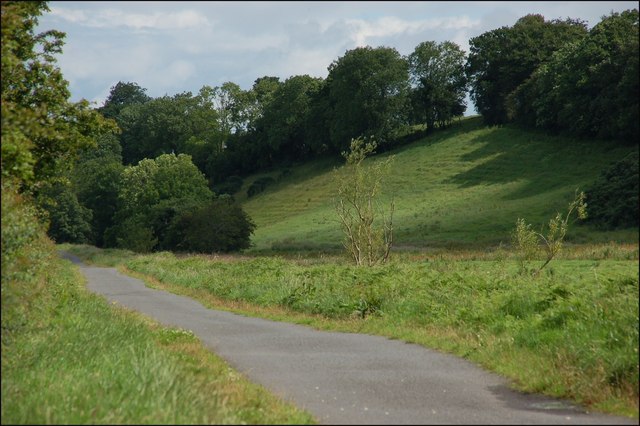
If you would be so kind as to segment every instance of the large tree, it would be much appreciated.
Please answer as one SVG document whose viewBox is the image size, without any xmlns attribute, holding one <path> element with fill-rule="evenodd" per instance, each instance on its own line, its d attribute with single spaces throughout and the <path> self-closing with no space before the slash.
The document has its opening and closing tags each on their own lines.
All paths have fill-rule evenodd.
<svg viewBox="0 0 640 426">
<path fill-rule="evenodd" d="M 414 118 L 418 122 L 427 124 L 427 128 L 433 128 L 435 124 L 444 125 L 450 122 L 454 117 L 462 115 L 466 109 L 465 99 L 466 93 L 465 54 L 457 44 L 448 41 L 441 43 L 428 41 L 419 44 L 408 58 L 412 88 L 412 103 Z"/>
<path fill-rule="evenodd" d="M 270 155 L 274 162 L 278 159 L 299 160 L 307 158 L 310 154 L 312 149 L 309 144 L 310 136 L 307 126 L 309 118 L 312 96 L 319 91 L 322 84 L 322 78 L 313 78 L 307 75 L 291 76 L 281 84 L 272 95 L 272 99 L 266 108 L 262 119 L 264 123 L 262 127 L 265 133 L 265 142 L 269 149 Z"/>
<path fill-rule="evenodd" d="M 52 30 L 37 34 L 33 33 L 40 15 L 49 10 L 46 2 L 34 1 L 30 2 L 2 1 L 1 8 L 2 41 L 1 46 L 1 97 L 2 179 L 11 178 L 19 180 L 24 187 L 37 191 L 43 182 L 55 179 L 69 169 L 80 148 L 94 145 L 94 135 L 107 131 L 116 131 L 115 123 L 104 120 L 102 116 L 90 108 L 86 99 L 76 103 L 69 102 L 70 95 L 68 85 L 56 63 L 55 55 L 62 52 L 64 33 Z"/>
<path fill-rule="evenodd" d="M 134 104 L 142 104 L 152 99 L 145 93 L 147 89 L 140 87 L 137 83 L 127 82 L 128 83 L 118 82 L 115 86 L 111 87 L 109 95 L 102 106 L 98 109 L 105 117 L 117 119 L 124 107 Z"/>
<path fill-rule="evenodd" d="M 341 152 L 349 148 L 350 140 L 360 136 L 374 136 L 381 146 L 390 139 L 393 130 L 406 121 L 407 94 L 409 85 L 408 78 L 408 64 L 394 48 L 384 47 L 373 48 L 368 46 L 350 50 L 330 65 L 327 79 L 330 110 L 330 135 L 332 148 L 336 152 Z"/>
<path fill-rule="evenodd" d="M 549 59 L 554 52 L 571 42 L 579 40 L 588 34 L 585 23 L 573 19 L 545 21 L 542 15 L 526 15 L 518 20 L 512 27 L 502 27 L 482 34 L 470 40 L 470 51 L 467 62 L 466 71 L 471 87 L 471 96 L 478 111 L 488 124 L 500 124 L 508 121 L 506 102 L 508 96 L 529 77 L 538 67 Z"/>
<path fill-rule="evenodd" d="M 639 132 L 638 110 L 639 88 L 639 65 L 638 9 L 612 14 L 593 27 L 587 36 L 579 41 L 568 45 L 554 54 L 548 62 L 542 66 L 511 96 L 510 103 L 512 116 L 520 122 L 553 131 L 566 132 L 576 136 L 615 138 L 632 143 L 637 143 Z"/>
<path fill-rule="evenodd" d="M 122 129 L 121 141 L 123 152 L 123 160 L 125 164 L 134 164 L 145 158 L 154 158 L 163 154 L 188 152 L 187 141 L 194 136 L 199 141 L 214 143 L 212 139 L 217 129 L 216 114 L 211 103 L 202 91 L 199 95 L 195 96 L 188 92 L 153 99 L 145 103 L 136 103 L 129 105 L 122 109 L 118 120 Z M 191 145 L 198 144 L 192 140 Z"/>
<path fill-rule="evenodd" d="M 149 251 L 157 247 L 165 249 L 167 231 L 175 218 L 184 210 L 198 207 L 212 200 L 214 194 L 209 190 L 205 177 L 192 162 L 190 156 L 183 154 L 162 154 L 158 158 L 141 160 L 137 165 L 128 167 L 122 172 L 118 198 L 118 210 L 115 215 L 114 225 L 105 234 L 105 241 L 107 245 L 123 247 L 140 251 Z"/>
</svg>

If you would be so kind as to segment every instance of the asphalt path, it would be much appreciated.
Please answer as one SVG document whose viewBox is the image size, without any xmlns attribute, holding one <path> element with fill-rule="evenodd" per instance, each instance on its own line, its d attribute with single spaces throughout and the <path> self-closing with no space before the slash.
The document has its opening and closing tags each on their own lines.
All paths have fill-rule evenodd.
<svg viewBox="0 0 640 426">
<path fill-rule="evenodd" d="M 568 402 L 537 395 L 525 394 L 511 390 L 506 379 L 486 371 L 463 359 L 419 346 L 377 336 L 349 333 L 319 331 L 304 326 L 249 317 L 207 308 L 190 298 L 146 287 L 142 281 L 119 273 L 116 269 L 87 266 L 74 256 L 63 252 L 64 257 L 77 264 L 86 277 L 89 290 L 123 306 L 147 315 L 162 324 L 190 330 L 210 349 L 251 380 L 262 385 L 278 396 L 313 414 L 321 424 L 620 424 L 638 424 L 638 420 L 589 412 Z"/>
</svg>

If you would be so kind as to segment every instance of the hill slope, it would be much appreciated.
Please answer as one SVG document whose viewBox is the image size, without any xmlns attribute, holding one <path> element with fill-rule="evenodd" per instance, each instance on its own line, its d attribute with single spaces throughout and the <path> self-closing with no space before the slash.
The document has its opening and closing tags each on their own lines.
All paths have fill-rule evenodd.
<svg viewBox="0 0 640 426">
<path fill-rule="evenodd" d="M 411 144 L 366 160 L 377 161 L 391 155 L 395 156 L 391 175 L 383 191 L 395 199 L 394 232 L 395 247 L 472 246 L 489 246 L 508 242 L 517 217 L 523 217 L 536 226 L 546 222 L 555 212 L 564 210 L 577 188 L 583 190 L 590 186 L 604 168 L 637 147 L 621 147 L 605 141 L 588 141 L 550 136 L 509 126 L 489 127 L 482 125 L 481 117 L 473 117 Z M 333 207 L 333 169 L 342 165 L 337 161 L 321 159 L 294 168 L 276 170 L 268 174 L 278 181 L 261 193 L 250 198 L 246 197 L 247 186 L 265 174 L 250 176 L 236 197 L 258 226 L 253 238 L 254 250 L 325 249 L 340 247 L 342 237 Z M 638 242 L 638 229 L 604 233 L 586 225 L 573 225 L 566 241 L 581 242 L 598 242 L 605 241 Z"/>
</svg>

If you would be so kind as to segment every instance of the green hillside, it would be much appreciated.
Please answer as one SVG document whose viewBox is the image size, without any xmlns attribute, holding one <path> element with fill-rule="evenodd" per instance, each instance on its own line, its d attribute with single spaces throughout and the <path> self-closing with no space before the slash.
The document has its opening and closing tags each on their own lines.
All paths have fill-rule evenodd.
<svg viewBox="0 0 640 426">
<path fill-rule="evenodd" d="M 583 190 L 590 186 L 604 168 L 637 147 L 624 147 L 602 140 L 579 140 L 551 136 L 510 126 L 494 127 L 484 126 L 480 117 L 473 117 L 404 147 L 368 159 L 375 162 L 389 155 L 396 156 L 385 192 L 395 200 L 394 230 L 395 248 L 491 246 L 509 242 L 509 235 L 519 216 L 538 226 L 547 221 L 557 210 L 564 210 L 573 197 L 576 188 Z M 250 183 L 266 174 L 250 176 L 236 196 L 257 225 L 253 240 L 255 250 L 322 250 L 340 247 L 341 235 L 332 202 L 333 192 L 333 169 L 341 165 L 339 161 L 320 160 L 288 169 L 279 169 L 268 173 L 277 181 L 263 192 L 250 198 L 245 195 Z M 570 229 L 566 242 L 580 243 L 617 241 L 622 242 L 638 242 L 638 229 L 606 232 L 581 224 Z"/>
</svg>

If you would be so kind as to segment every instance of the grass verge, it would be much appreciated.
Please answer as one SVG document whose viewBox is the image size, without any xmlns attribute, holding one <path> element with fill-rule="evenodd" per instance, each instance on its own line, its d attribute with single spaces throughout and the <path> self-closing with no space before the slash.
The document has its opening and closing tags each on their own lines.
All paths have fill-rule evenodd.
<svg viewBox="0 0 640 426">
<path fill-rule="evenodd" d="M 85 290 L 82 276 L 70 262 L 61 260 L 51 263 L 45 288 L 36 299 L 38 310 L 32 310 L 19 335 L 2 347 L 2 424 L 314 424 L 311 416 L 267 392 L 264 388 L 249 381 L 201 344 L 195 336 L 185 330 L 163 327 L 143 316 L 108 303 Z"/>
</svg>

